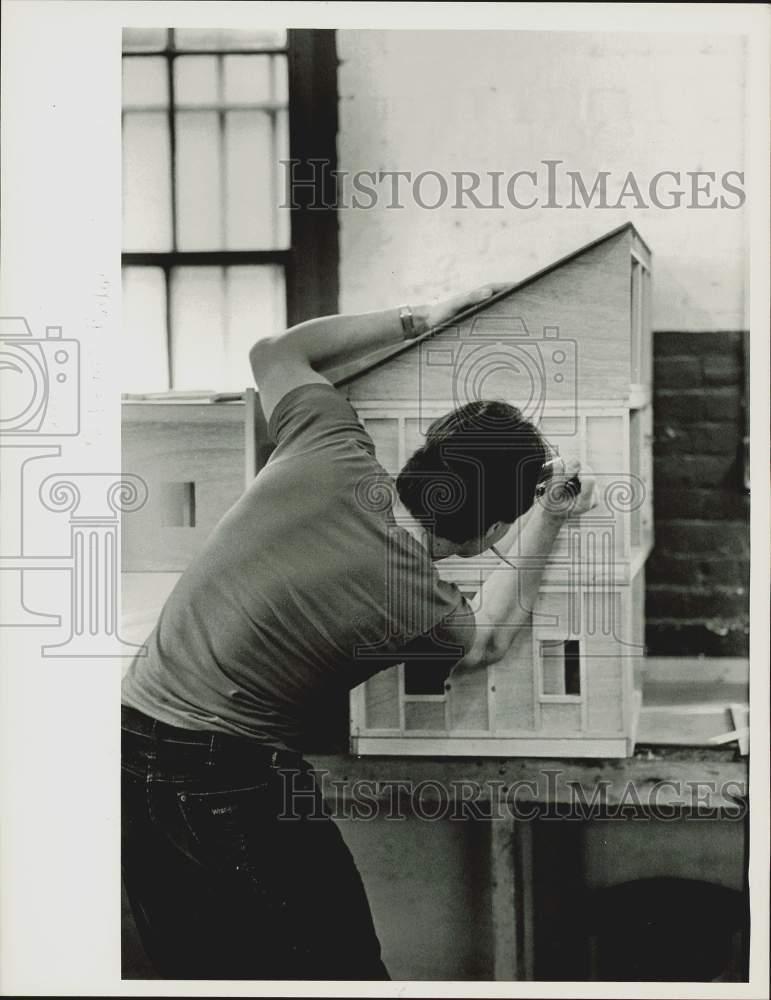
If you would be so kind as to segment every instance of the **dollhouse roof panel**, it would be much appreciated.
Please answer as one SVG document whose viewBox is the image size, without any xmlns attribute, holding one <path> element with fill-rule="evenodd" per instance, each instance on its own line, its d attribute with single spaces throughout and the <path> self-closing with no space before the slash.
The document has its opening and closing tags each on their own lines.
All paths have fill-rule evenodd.
<svg viewBox="0 0 771 1000">
<path fill-rule="evenodd" d="M 623 402 L 629 398 L 631 384 L 639 380 L 634 377 L 630 356 L 632 283 L 631 275 L 633 255 L 648 269 L 651 252 L 630 222 L 556 261 L 419 338 L 376 353 L 350 365 L 327 372 L 331 379 L 345 390 L 352 401 L 364 399 L 448 399 L 448 385 L 439 363 L 431 370 L 429 351 L 435 360 L 444 352 L 449 358 L 460 342 L 490 345 L 496 336 L 510 344 L 531 345 L 526 349 L 548 370 L 554 355 L 567 355 L 566 375 L 549 383 L 549 402 L 555 406 L 570 405 L 577 399 Z M 498 378 L 480 371 L 485 380 L 484 395 L 508 398 L 517 394 L 498 371 Z"/>
</svg>

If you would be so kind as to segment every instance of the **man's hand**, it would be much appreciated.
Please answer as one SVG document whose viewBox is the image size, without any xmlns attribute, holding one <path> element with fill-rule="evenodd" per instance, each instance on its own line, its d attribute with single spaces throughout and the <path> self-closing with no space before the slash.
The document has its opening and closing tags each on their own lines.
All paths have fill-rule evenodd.
<svg viewBox="0 0 771 1000">
<path fill-rule="evenodd" d="M 563 520 L 569 516 L 580 516 L 597 506 L 595 478 L 588 466 L 582 467 L 578 460 L 556 457 L 551 464 L 551 475 L 543 485 L 543 489 L 537 492 L 537 501 L 546 515 Z"/>
<path fill-rule="evenodd" d="M 470 291 L 452 296 L 439 302 L 419 307 L 414 311 L 419 325 L 419 332 L 425 332 L 443 324 L 455 316 L 505 290 L 513 286 L 509 284 L 489 284 Z"/>
</svg>

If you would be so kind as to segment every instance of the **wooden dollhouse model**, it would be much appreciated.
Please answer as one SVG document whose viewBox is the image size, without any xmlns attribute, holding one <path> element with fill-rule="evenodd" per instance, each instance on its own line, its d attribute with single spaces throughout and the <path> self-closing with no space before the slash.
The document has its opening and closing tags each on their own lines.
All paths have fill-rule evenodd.
<svg viewBox="0 0 771 1000">
<path fill-rule="evenodd" d="M 630 223 L 537 273 L 427 335 L 328 374 L 350 400 L 373 439 L 381 465 L 396 474 L 435 417 L 476 398 L 499 398 L 515 404 L 539 427 L 555 453 L 576 454 L 596 473 L 599 504 L 590 514 L 567 522 L 550 555 L 530 629 L 523 630 L 507 657 L 470 680 L 445 685 L 445 676 L 415 663 L 383 670 L 351 693 L 351 751 L 360 754 L 622 757 L 632 753 L 639 702 L 634 677 L 644 652 L 644 566 L 652 545 L 651 468 L 651 418 L 650 251 Z M 136 594 L 157 595 L 158 605 L 208 534 L 260 468 L 269 452 L 265 423 L 252 389 L 236 402 L 126 402 L 123 408 L 123 469 L 143 477 L 148 486 L 148 503 L 123 520 L 123 574 Z M 515 574 L 511 567 L 488 552 L 473 560 L 448 559 L 438 567 L 442 576 L 456 581 L 471 600 L 489 572 Z"/>
<path fill-rule="evenodd" d="M 388 471 L 397 472 L 421 440 L 432 419 L 475 398 L 500 398 L 518 406 L 541 430 L 554 452 L 579 456 L 596 473 L 599 504 L 591 513 L 568 521 L 551 553 L 530 629 L 523 630 L 505 659 L 469 680 L 446 685 L 443 673 L 433 676 L 419 662 L 385 670 L 353 690 L 351 697 L 351 750 L 357 754 L 381 754 L 621 757 L 632 754 L 639 701 L 634 676 L 644 651 L 644 564 L 652 545 L 651 470 L 651 418 L 650 251 L 631 225 L 625 225 L 525 280 L 416 343 L 392 351 L 342 385 L 375 442 L 379 459 Z M 441 576 L 455 581 L 471 599 L 489 572 L 516 572 L 489 552 L 475 559 L 447 559 L 439 565 Z"/>
</svg>

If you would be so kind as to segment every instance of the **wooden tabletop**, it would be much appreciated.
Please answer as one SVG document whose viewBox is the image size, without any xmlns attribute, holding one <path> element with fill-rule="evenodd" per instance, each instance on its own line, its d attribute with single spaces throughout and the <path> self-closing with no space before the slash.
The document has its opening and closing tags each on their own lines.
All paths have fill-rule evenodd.
<svg viewBox="0 0 771 1000">
<path fill-rule="evenodd" d="M 656 809 L 677 807 L 705 811 L 724 809 L 735 811 L 748 790 L 748 760 L 738 755 L 736 747 L 639 746 L 632 757 L 624 759 L 467 758 L 459 757 L 436 759 L 421 757 L 383 756 L 356 757 L 349 755 L 308 755 L 328 797 L 336 794 L 354 798 L 361 794 L 382 799 L 393 795 L 396 788 L 406 795 L 420 794 L 424 800 L 437 799 L 486 801 L 503 794 L 522 805 L 526 812 L 528 803 L 596 803 L 599 807 Z"/>
</svg>

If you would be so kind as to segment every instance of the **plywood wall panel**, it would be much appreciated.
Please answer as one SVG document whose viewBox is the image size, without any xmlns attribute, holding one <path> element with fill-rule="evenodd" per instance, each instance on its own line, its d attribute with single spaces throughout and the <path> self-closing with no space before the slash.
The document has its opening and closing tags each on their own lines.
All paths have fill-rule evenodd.
<svg viewBox="0 0 771 1000">
<path fill-rule="evenodd" d="M 177 422 L 126 422 L 123 428 L 123 466 L 125 471 L 141 476 L 148 486 L 147 503 L 123 522 L 122 539 L 123 568 L 130 571 L 162 570 L 167 571 L 183 571 L 222 516 L 240 497 L 244 488 L 244 426 L 220 421 L 212 416 L 209 423 L 194 419 L 188 423 L 180 412 Z M 186 526 L 171 524 L 166 484 L 191 484 L 194 498 L 194 525 Z"/>
<path fill-rule="evenodd" d="M 430 732 L 446 732 L 445 703 L 442 701 L 405 701 L 404 707 L 405 723 L 405 730 L 413 732 L 423 731 Z"/>
<path fill-rule="evenodd" d="M 586 719 L 588 731 L 595 733 L 600 732 L 620 732 L 623 728 L 623 705 L 620 693 L 623 689 L 623 672 L 625 666 L 617 655 L 617 650 L 610 650 L 606 657 L 585 655 Z"/>
<path fill-rule="evenodd" d="M 533 680 L 533 646 L 531 634 L 525 630 L 515 642 L 506 657 L 491 668 L 491 683 L 495 690 L 492 693 L 493 715 L 493 731 L 497 733 L 504 731 L 519 730 L 534 730 L 536 725 L 534 704 L 536 695 Z"/>
<path fill-rule="evenodd" d="M 399 729 L 400 712 L 399 707 L 399 676 L 397 668 L 390 668 L 374 674 L 364 685 L 365 723 L 368 729 Z"/>
<path fill-rule="evenodd" d="M 541 724 L 540 728 L 542 734 L 558 735 L 579 734 L 581 730 L 581 706 L 577 704 L 569 704 L 550 703 L 541 705 Z"/>
<path fill-rule="evenodd" d="M 451 731 L 473 731 L 488 730 L 490 725 L 488 706 L 488 670 L 480 670 L 470 674 L 457 674 L 450 679 L 450 688 L 447 694 L 448 727 Z"/>
</svg>

